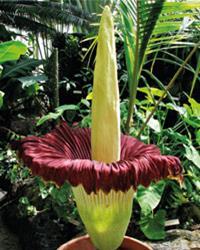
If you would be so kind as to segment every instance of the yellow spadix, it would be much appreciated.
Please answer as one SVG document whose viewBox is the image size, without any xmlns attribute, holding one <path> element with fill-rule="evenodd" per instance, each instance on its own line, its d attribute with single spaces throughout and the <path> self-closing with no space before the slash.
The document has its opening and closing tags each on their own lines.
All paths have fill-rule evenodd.
<svg viewBox="0 0 200 250">
<path fill-rule="evenodd" d="M 114 31 L 114 26 L 112 18 L 112 15 L 108 6 L 105 6 L 104 10 L 102 15 L 98 37 L 98 43 L 94 75 L 92 109 L 92 126 L 91 137 L 92 159 L 94 160 L 101 161 L 106 163 L 110 163 L 114 161 L 118 161 L 120 158 L 120 120 L 119 97 L 118 85 L 117 76 L 117 70 L 116 53 Z"/>
<path fill-rule="evenodd" d="M 92 160 L 108 163 L 115 162 L 120 160 L 120 117 L 119 96 L 117 76 L 117 68 L 115 42 L 114 31 L 114 26 L 111 13 L 109 8 L 107 5 L 104 9 L 101 19 L 98 39 L 98 43 L 95 68 L 94 73 L 94 78 L 92 104 L 92 117 L 91 142 Z M 79 213 L 95 247 L 99 250 L 116 250 L 120 245 L 124 236 L 131 216 L 132 206 L 132 200 L 134 192 L 132 188 L 125 192 L 112 190 L 107 194 L 100 190 L 95 193 L 88 194 L 80 184 L 78 187 L 72 187 Z"/>
</svg>

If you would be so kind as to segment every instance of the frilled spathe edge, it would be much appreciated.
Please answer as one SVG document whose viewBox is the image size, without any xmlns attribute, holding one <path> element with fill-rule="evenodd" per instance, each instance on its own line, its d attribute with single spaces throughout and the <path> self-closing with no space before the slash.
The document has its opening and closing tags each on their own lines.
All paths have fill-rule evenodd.
<svg viewBox="0 0 200 250">
<path fill-rule="evenodd" d="M 156 181 L 168 177 L 178 177 L 181 173 L 181 168 L 179 158 L 172 156 L 162 156 L 158 148 L 154 145 L 147 145 L 132 137 L 124 135 L 121 136 L 121 157 L 120 161 L 115 162 L 108 164 L 91 160 L 90 129 L 72 129 L 64 121 L 51 132 L 42 137 L 30 136 L 14 144 L 19 151 L 19 155 L 27 166 L 31 169 L 33 174 L 40 176 L 46 181 L 52 181 L 60 186 L 67 181 L 73 186 L 77 186 L 81 183 L 87 193 L 96 192 L 101 189 L 107 194 L 112 188 L 116 191 L 125 191 L 129 190 L 131 186 L 136 190 L 138 185 L 149 186 L 152 181 Z"/>
</svg>

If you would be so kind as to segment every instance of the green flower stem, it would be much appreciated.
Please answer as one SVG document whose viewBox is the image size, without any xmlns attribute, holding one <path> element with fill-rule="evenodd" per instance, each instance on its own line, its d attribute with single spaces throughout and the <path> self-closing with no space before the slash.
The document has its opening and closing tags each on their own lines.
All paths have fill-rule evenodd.
<svg viewBox="0 0 200 250">
<path fill-rule="evenodd" d="M 93 193 L 87 194 L 82 186 L 72 188 L 75 198 L 79 213 L 84 224 L 88 232 L 95 247 L 99 250 L 114 250 L 118 248 L 121 244 L 129 223 L 131 215 L 132 207 L 132 203 L 134 192 L 132 188 L 125 193 L 119 191 L 117 192 L 113 190 L 106 194 L 102 191 L 98 191 L 97 194 Z"/>
</svg>

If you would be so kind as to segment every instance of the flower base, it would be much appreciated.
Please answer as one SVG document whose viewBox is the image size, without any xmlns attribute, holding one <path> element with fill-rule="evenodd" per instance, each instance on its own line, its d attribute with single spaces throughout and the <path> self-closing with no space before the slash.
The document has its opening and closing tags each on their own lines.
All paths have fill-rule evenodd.
<svg viewBox="0 0 200 250">
<path fill-rule="evenodd" d="M 60 246 L 57 250 L 96 250 L 91 241 L 88 235 L 86 235 L 74 239 Z M 134 239 L 130 237 L 125 236 L 121 246 L 120 246 L 119 250 L 153 250 L 151 247 L 145 244 L 138 240 Z"/>
</svg>

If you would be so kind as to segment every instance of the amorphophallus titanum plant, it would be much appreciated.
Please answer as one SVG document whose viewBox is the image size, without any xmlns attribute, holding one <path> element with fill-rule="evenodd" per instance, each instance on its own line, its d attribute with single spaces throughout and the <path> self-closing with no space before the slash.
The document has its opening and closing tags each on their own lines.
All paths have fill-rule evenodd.
<svg viewBox="0 0 200 250">
<path fill-rule="evenodd" d="M 52 131 L 42 137 L 30 136 L 22 140 L 17 144 L 20 156 L 23 160 L 25 164 L 31 168 L 33 174 L 41 176 L 47 181 L 53 181 L 60 186 L 67 181 L 71 184 L 74 195 L 79 212 L 94 245 L 98 250 L 113 250 L 119 247 L 123 239 L 131 216 L 133 195 L 140 183 L 146 187 L 150 185 L 151 181 L 157 181 L 166 177 L 178 177 L 181 172 L 180 162 L 178 158 L 173 156 L 162 156 L 158 148 L 154 145 L 147 145 L 132 137 L 120 134 L 120 122 L 119 97 L 117 79 L 117 69 L 113 20 L 108 6 L 106 6 L 103 12 L 100 25 L 94 78 L 92 109 L 92 126 L 91 130 L 87 128 L 70 128 L 64 121 Z"/>
</svg>

